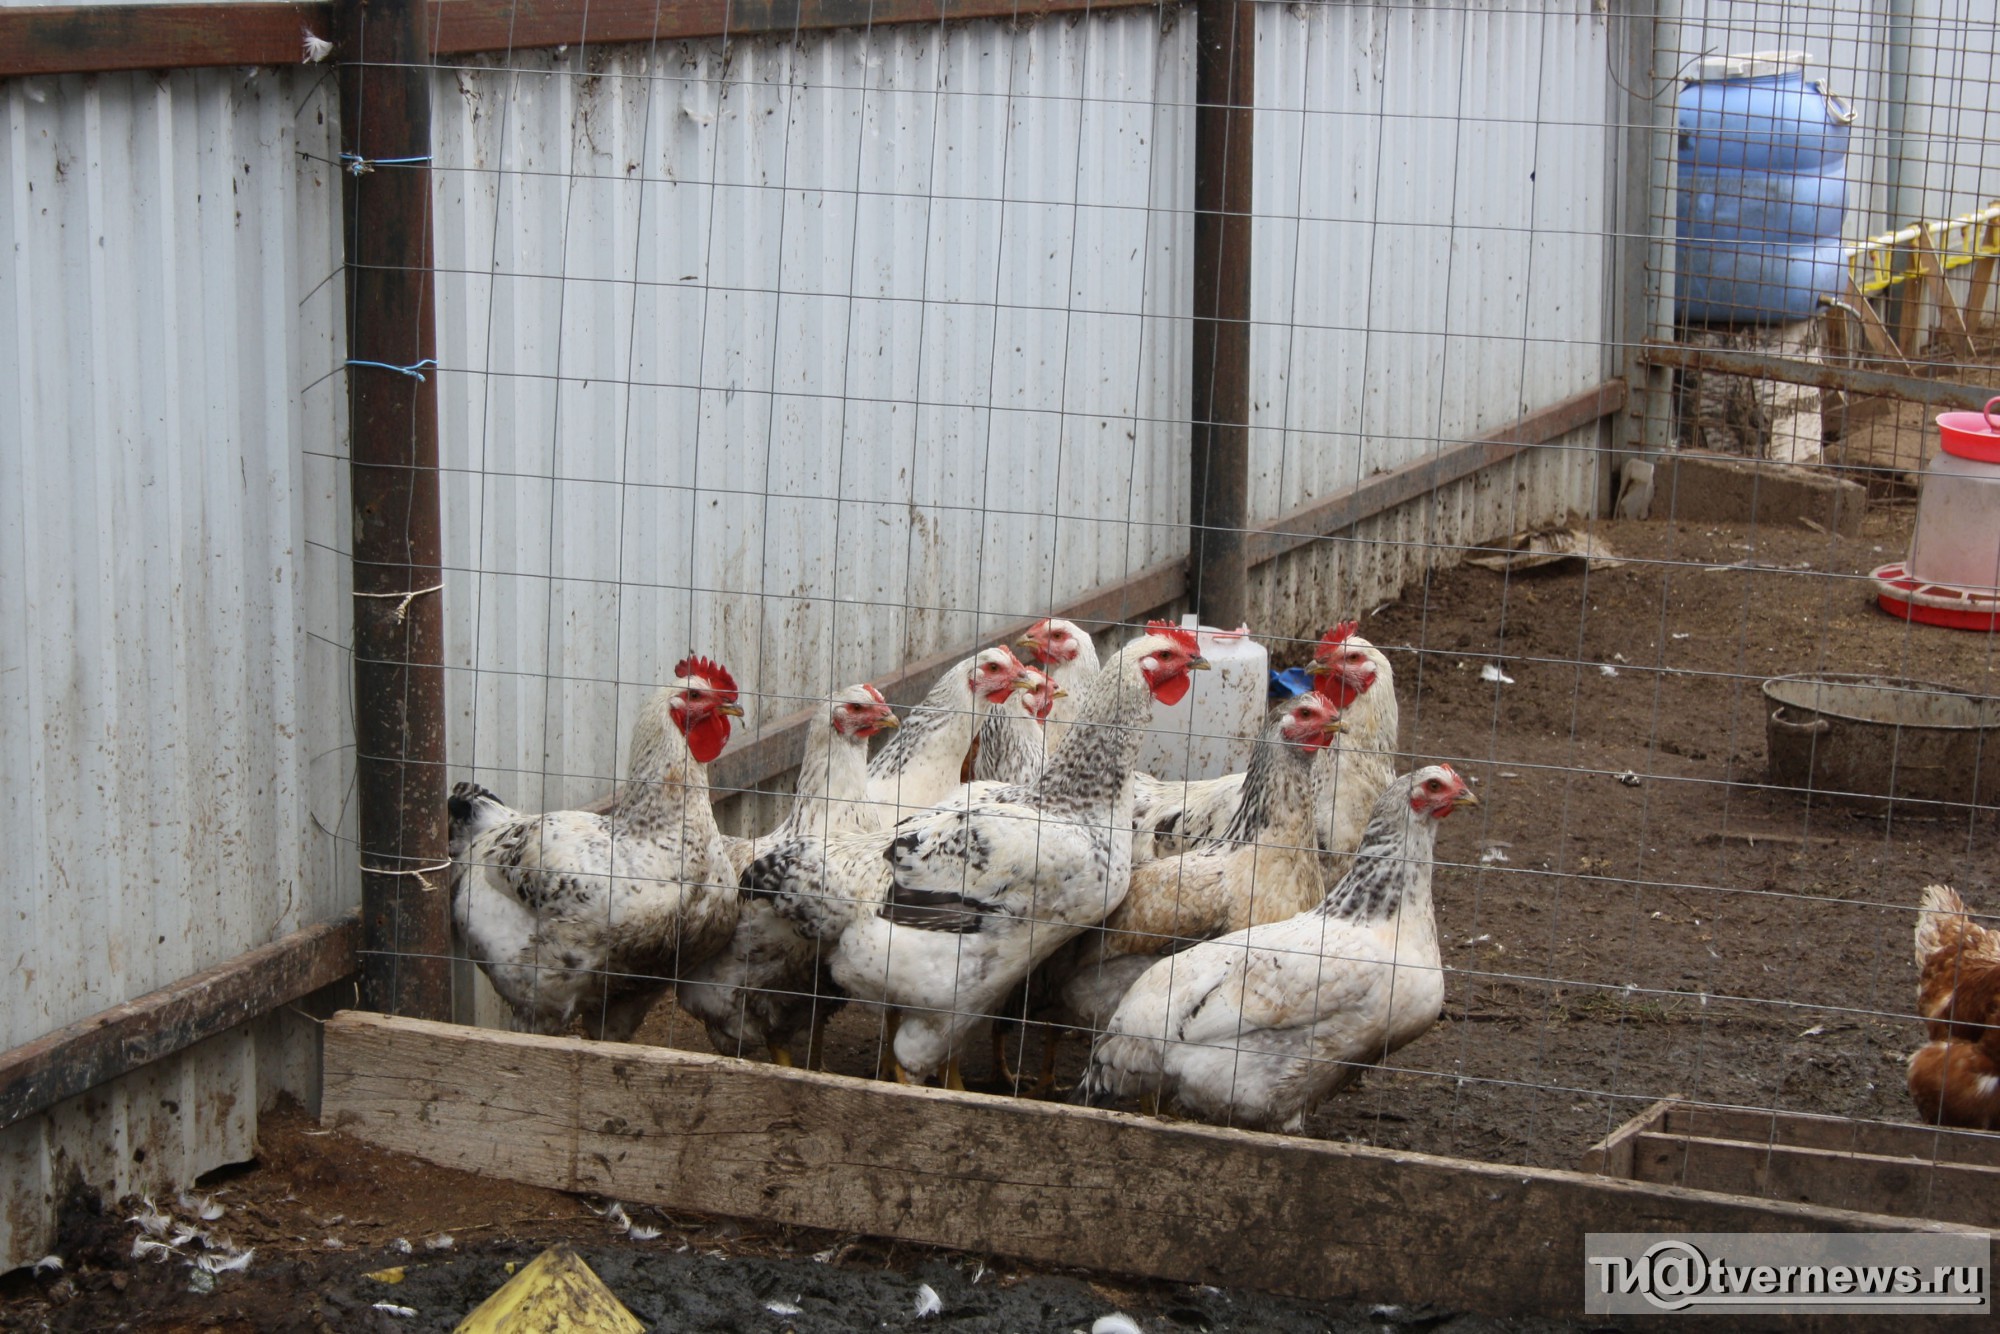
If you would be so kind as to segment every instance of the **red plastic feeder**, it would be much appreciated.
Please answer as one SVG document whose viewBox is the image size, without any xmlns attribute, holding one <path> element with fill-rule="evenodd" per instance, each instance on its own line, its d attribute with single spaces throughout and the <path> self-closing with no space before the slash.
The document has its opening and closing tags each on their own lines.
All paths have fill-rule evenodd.
<svg viewBox="0 0 2000 1334">
<path fill-rule="evenodd" d="M 1873 572 L 1879 607 L 1904 619 L 1952 628 L 1990 632 L 2000 628 L 2000 413 L 2000 396 L 1987 402 L 1984 412 L 1953 412 L 1938 415 L 1942 450 L 1926 470 L 1909 560 L 1883 566 Z"/>
</svg>

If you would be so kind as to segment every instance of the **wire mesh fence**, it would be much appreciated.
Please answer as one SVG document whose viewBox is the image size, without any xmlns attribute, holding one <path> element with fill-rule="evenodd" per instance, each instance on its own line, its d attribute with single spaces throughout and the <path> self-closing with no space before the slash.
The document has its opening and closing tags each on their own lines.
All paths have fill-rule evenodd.
<svg viewBox="0 0 2000 1334">
<path fill-rule="evenodd" d="M 1194 403 L 1200 273 L 1196 14 L 1166 6 L 441 57 L 432 74 L 444 629 L 460 1017 L 1043 1096 L 1064 1096 L 1441 1153 L 1565 1168 L 1661 1098 L 1761 1115 L 1698 1138 L 1776 1151 L 1805 1114 L 1840 1118 L 1816 1150 L 1855 1155 L 1918 1114 L 1904 1065 L 1924 1037 L 1911 944 L 1922 886 L 1955 881 L 1979 911 L 1990 839 L 1990 638 L 1881 614 L 1876 573 L 1909 551 L 1932 413 L 1991 381 L 1991 11 L 1763 4 L 1608 11 L 1600 5 L 1256 5 L 1249 245 L 1226 255 L 1249 295 L 1243 443 L 1248 639 L 1180 636 L 1180 614 L 1207 604 L 1188 555 Z M 1692 1172 L 1658 1119 L 1647 1169 L 1597 1153 L 1602 1170 Z M 1909 1199 L 1839 1201 L 1913 1211 L 1954 1209 L 1937 1167 Z M 1810 679 L 1833 673 L 1859 680 L 1846 712 Z M 1895 1153 L 1950 1157 L 1936 1133 Z"/>
</svg>

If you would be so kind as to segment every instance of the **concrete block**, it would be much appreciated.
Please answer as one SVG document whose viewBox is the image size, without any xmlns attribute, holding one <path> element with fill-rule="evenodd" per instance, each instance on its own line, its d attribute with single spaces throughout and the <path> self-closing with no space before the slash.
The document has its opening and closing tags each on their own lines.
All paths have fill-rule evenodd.
<svg viewBox="0 0 2000 1334">
<path fill-rule="evenodd" d="M 1824 530 L 1859 537 L 1866 501 L 1866 487 L 1809 467 L 1701 453 L 1682 452 L 1654 456 L 1657 469 L 1651 513 L 1653 518 L 1795 526 L 1807 519 Z"/>
</svg>

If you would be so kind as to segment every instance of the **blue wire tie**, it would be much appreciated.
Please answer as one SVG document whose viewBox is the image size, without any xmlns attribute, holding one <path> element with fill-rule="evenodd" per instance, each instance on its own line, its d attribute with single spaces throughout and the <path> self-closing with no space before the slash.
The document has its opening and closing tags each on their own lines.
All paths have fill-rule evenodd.
<svg viewBox="0 0 2000 1334">
<path fill-rule="evenodd" d="M 432 161 L 431 155 L 371 159 L 354 153 L 341 153 L 340 158 L 348 171 L 357 176 L 373 171 L 377 166 L 396 165 L 408 165 Z"/>
<path fill-rule="evenodd" d="M 409 376 L 421 382 L 427 378 L 420 372 L 423 367 L 437 367 L 438 363 L 435 358 L 428 358 L 406 366 L 397 365 L 376 361 L 356 359 L 349 359 L 345 364 L 350 367 L 361 366 L 383 369 Z"/>
</svg>

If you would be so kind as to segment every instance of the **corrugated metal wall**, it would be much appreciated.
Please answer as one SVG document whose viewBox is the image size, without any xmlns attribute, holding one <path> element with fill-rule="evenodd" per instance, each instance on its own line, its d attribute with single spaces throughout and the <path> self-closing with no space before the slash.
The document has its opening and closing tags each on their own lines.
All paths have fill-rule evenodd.
<svg viewBox="0 0 2000 1334">
<path fill-rule="evenodd" d="M 325 71 L 212 71 L 0 81 L 0 254 L 0 631 L 0 802 L 14 850 L 0 868 L 9 986 L 0 990 L 0 1048 L 12 1047 L 339 912 L 355 901 L 356 880 L 311 821 L 339 825 L 347 772 L 345 612 L 335 563 L 315 543 L 338 549 L 346 521 L 324 468 L 345 425 L 339 376 L 302 393 L 341 356 L 335 110 Z M 103 1186 L 180 1177 L 247 1156 L 260 1097 L 258 1045 L 245 1027 L 0 1133 L 0 1269 L 45 1240 L 50 1198 L 72 1165 Z M 296 1074 L 298 1052 L 262 1054 Z"/>
<path fill-rule="evenodd" d="M 880 673 L 1184 550 L 1191 179 L 1192 27 L 1147 10 L 1077 20 L 905 27 L 768 40 L 532 55 L 443 71 L 436 91 L 442 390 L 452 755 L 525 807 L 596 796 L 616 770 L 635 702 L 691 647 L 724 660 L 747 690 L 752 726 L 838 684 Z"/>
<path fill-rule="evenodd" d="M 1262 7 L 1259 18 L 1251 498 L 1260 521 L 1432 454 L 1595 385 L 1603 378 L 1608 253 L 1606 153 L 1610 23 L 1586 0 L 1523 8 L 1496 0 L 1464 6 L 1313 4 Z M 1588 508 L 1594 493 L 1594 430 L 1553 449 L 1284 560 L 1264 578 L 1269 615 L 1286 617 L 1294 634 L 1391 594 L 1448 548 Z"/>
</svg>

